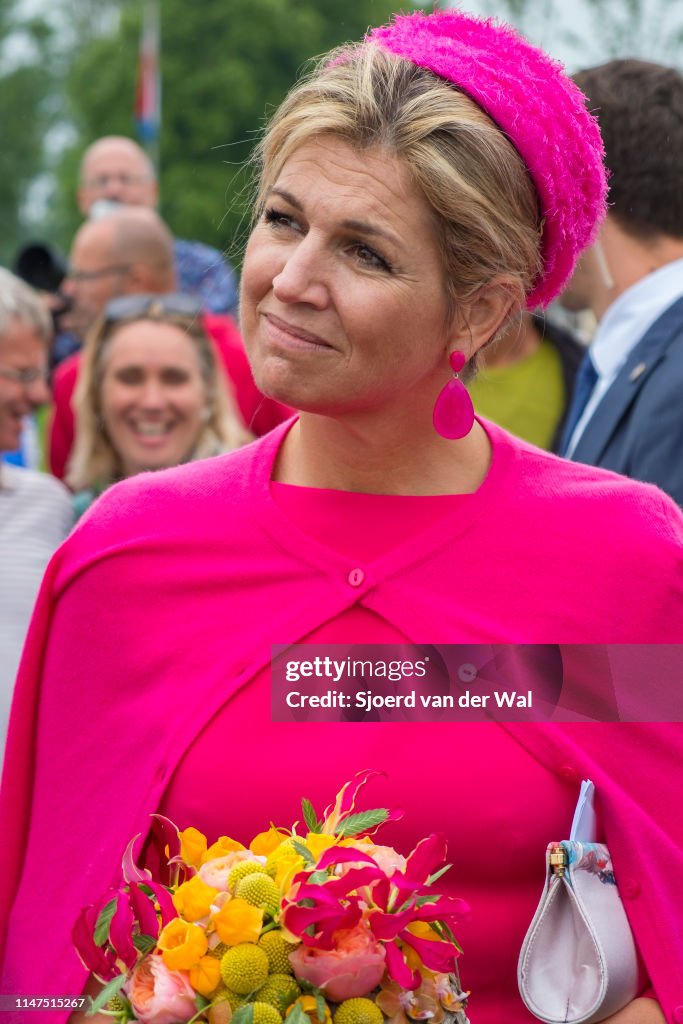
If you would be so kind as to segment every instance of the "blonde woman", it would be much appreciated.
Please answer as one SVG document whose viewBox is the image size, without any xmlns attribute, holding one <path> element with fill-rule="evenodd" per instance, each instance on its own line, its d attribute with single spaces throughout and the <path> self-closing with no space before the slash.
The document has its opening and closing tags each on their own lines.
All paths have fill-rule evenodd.
<svg viewBox="0 0 683 1024">
<path fill-rule="evenodd" d="M 538 899 L 544 850 L 549 839 L 566 833 L 584 771 L 603 796 L 604 828 L 617 871 L 638 876 L 643 897 L 630 908 L 633 930 L 657 998 L 635 998 L 611 1024 L 660 1024 L 680 990 L 682 824 L 673 809 L 676 730 L 601 724 L 334 721 L 274 723 L 271 719 L 270 644 L 677 643 L 683 640 L 682 519 L 673 503 L 654 488 L 555 458 L 474 417 L 459 373 L 522 307 L 547 303 L 559 292 L 604 212 L 605 183 L 599 134 L 581 95 L 555 63 L 504 27 L 451 10 L 403 17 L 326 60 L 282 103 L 260 146 L 260 189 L 242 273 L 241 326 L 257 384 L 266 395 L 300 409 L 300 416 L 236 453 L 112 487 L 66 545 L 46 587 L 21 685 L 24 717 L 14 719 L 17 738 L 37 719 L 35 743 L 15 749 L 29 782 L 4 797 L 26 828 L 6 825 L 4 882 L 10 902 L 4 979 L 10 990 L 75 991 L 88 980 L 67 942 L 76 915 L 116 876 L 128 837 L 149 830 L 149 813 L 160 810 L 182 827 L 242 837 L 297 817 L 300 793 L 319 806 L 359 769 L 386 770 L 383 805 L 407 811 L 382 839 L 408 851 L 426 831 L 444 831 L 455 866 L 449 888 L 473 907 L 458 933 L 466 950 L 461 965 L 476 1024 L 529 1024 L 515 981 L 520 946 Z M 59 884 L 48 915 L 41 914 L 46 857 Z M 40 955 L 34 957 L 36 920 L 40 920 Z M 60 850 L 44 843 L 59 831 Z"/>
<path fill-rule="evenodd" d="M 233 450 L 250 439 L 226 385 L 213 344 L 202 325 L 200 306 L 189 295 L 128 295 L 112 301 L 86 343 L 75 398 L 77 428 L 76 439 L 66 479 L 76 494 L 75 503 L 79 514 L 107 487 L 119 480 L 147 470 L 156 470 Z"/>
</svg>

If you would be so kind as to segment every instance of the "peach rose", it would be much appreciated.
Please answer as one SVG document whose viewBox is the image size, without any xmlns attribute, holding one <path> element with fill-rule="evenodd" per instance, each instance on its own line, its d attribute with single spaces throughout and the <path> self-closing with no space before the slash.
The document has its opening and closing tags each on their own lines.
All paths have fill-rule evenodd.
<svg viewBox="0 0 683 1024">
<path fill-rule="evenodd" d="M 196 1013 L 195 994 L 184 973 L 169 970 L 159 955 L 151 955 L 144 959 L 134 970 L 129 986 L 128 995 L 136 1018 L 143 1024 L 181 1024 L 189 1019 Z"/>
<path fill-rule="evenodd" d="M 370 844 L 359 848 L 373 858 L 383 872 L 389 877 L 396 871 L 404 872 L 407 865 L 407 859 L 393 849 L 393 848 L 386 846 Z"/>
<path fill-rule="evenodd" d="M 352 929 L 338 931 L 335 936 L 335 950 L 321 950 L 301 945 L 288 956 L 297 978 L 321 989 L 332 1002 L 341 1002 L 350 998 L 366 996 L 378 986 L 384 974 L 385 962 L 385 948 L 377 941 L 365 922 L 361 922 Z"/>
<path fill-rule="evenodd" d="M 265 864 L 265 858 L 256 857 L 248 851 L 241 850 L 232 852 L 205 862 L 199 870 L 198 875 L 204 883 L 220 891 L 228 891 L 228 878 L 233 868 L 238 864 L 246 860 Z"/>
</svg>

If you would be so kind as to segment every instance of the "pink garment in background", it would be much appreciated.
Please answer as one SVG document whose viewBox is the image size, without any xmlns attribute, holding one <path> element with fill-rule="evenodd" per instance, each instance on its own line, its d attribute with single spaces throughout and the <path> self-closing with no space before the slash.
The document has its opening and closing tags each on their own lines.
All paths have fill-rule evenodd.
<svg viewBox="0 0 683 1024">
<path fill-rule="evenodd" d="M 493 447 L 493 462 L 482 488 L 377 560 L 354 559 L 306 536 L 279 508 L 269 489 L 272 466 L 286 426 L 236 454 L 132 479 L 110 490 L 89 512 L 56 557 L 46 580 L 18 687 L 3 790 L 3 881 L 7 906 L 20 879 L 8 932 L 2 991 L 78 991 L 84 975 L 69 947 L 68 934 L 79 908 L 116 880 L 121 853 L 130 835 L 145 831 L 182 756 L 231 697 L 256 691 L 273 642 L 298 642 L 359 607 L 413 642 L 680 643 L 683 639 L 680 513 L 658 490 L 542 453 L 486 424 Z M 577 795 L 556 780 L 591 776 L 603 798 L 605 834 L 621 877 L 635 879 L 640 889 L 627 908 L 655 990 L 670 1020 L 681 995 L 683 829 L 672 796 L 680 777 L 681 727 L 519 725 L 504 730 L 531 754 L 531 775 L 548 783 L 547 794 L 559 794 L 557 828 Z M 263 750 L 258 728 L 244 721 L 233 748 L 212 749 L 207 771 L 225 777 L 226 812 L 235 794 L 271 816 L 284 778 L 288 800 L 300 795 L 288 781 L 288 766 L 314 781 L 329 751 L 306 726 L 299 743 Z M 394 724 L 387 736 L 397 746 L 386 800 L 422 808 L 422 818 L 407 825 L 418 834 L 450 825 L 461 774 L 455 729 L 449 778 L 439 782 L 432 767 L 434 726 L 412 727 L 401 744 Z M 370 763 L 373 750 L 364 726 L 338 725 L 339 782 Z M 493 803 L 492 843 L 510 826 L 509 808 Z M 50 914 L 44 913 L 46 854 L 59 885 L 50 890 Z M 37 732 L 38 744 L 33 776 L 24 769 Z M 40 957 L 27 958 L 40 919 Z M 508 745 L 501 737 L 491 745 L 494 757 Z M 499 790 L 505 804 L 512 796 L 502 779 Z M 16 825 L 27 821 L 32 814 L 27 836 Z M 542 882 L 543 849 L 536 868 Z"/>
</svg>

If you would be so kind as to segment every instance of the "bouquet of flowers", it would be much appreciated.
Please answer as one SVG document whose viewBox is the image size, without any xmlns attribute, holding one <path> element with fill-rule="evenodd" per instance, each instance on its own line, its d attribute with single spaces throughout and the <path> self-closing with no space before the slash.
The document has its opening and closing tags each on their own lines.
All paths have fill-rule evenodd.
<svg viewBox="0 0 683 1024">
<path fill-rule="evenodd" d="M 356 810 L 358 791 L 377 772 L 363 771 L 345 786 L 319 821 L 310 800 L 302 800 L 303 825 L 286 830 L 273 826 L 254 837 L 248 847 L 224 835 L 209 847 L 203 834 L 191 827 L 181 832 L 167 819 L 156 815 L 170 871 L 166 885 L 135 865 L 132 840 L 124 855 L 122 887 L 82 912 L 72 934 L 81 961 L 105 985 L 90 1010 L 106 1012 L 120 1024 L 138 1020 L 142 1024 L 332 1024 L 407 1024 L 412 1020 L 466 1024 L 466 995 L 460 988 L 456 960 L 461 951 L 452 929 L 468 908 L 459 898 L 439 895 L 434 883 L 447 871 L 445 838 L 435 834 L 421 840 L 406 859 L 390 847 L 375 844 L 373 836 L 382 823 L 400 818 L 401 812 L 384 809 Z"/>
</svg>

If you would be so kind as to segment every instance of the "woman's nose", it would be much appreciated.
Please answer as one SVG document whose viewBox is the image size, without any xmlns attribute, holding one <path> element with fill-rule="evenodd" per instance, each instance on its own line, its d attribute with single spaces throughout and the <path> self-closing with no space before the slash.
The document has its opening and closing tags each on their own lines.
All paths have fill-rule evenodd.
<svg viewBox="0 0 683 1024">
<path fill-rule="evenodd" d="M 148 378 L 142 386 L 139 397 L 139 401 L 141 406 L 146 409 L 155 409 L 163 407 L 166 403 L 166 391 L 162 383 L 154 378 Z"/>
<path fill-rule="evenodd" d="M 325 258 L 309 234 L 288 252 L 279 273 L 273 279 L 273 293 L 276 299 L 286 304 L 303 303 L 319 308 L 323 308 L 328 304 L 329 296 L 326 280 L 326 269 Z"/>
</svg>

